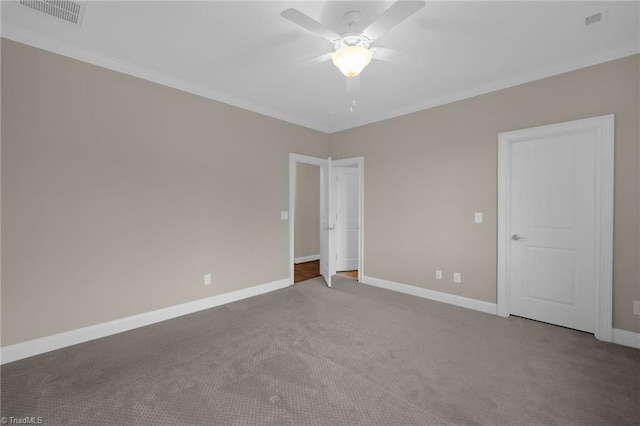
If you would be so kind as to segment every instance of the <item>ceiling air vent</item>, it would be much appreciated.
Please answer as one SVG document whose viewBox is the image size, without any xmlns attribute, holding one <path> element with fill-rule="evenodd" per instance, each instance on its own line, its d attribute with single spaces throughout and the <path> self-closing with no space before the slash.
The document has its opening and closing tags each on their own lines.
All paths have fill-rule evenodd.
<svg viewBox="0 0 640 426">
<path fill-rule="evenodd" d="M 20 0 L 21 5 L 31 8 L 54 17 L 77 25 L 81 25 L 85 7 L 85 4 L 77 2 L 65 0 Z"/>
<path fill-rule="evenodd" d="M 594 24 L 602 21 L 602 13 L 599 13 L 592 15 L 585 18 L 585 24 L 586 26 Z"/>
</svg>

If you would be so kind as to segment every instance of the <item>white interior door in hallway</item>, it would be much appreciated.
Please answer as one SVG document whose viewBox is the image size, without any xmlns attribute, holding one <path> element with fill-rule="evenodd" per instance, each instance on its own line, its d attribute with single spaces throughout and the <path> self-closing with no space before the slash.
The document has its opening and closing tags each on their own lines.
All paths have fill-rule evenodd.
<svg viewBox="0 0 640 426">
<path fill-rule="evenodd" d="M 321 166 L 320 207 L 320 273 L 323 276 L 328 287 L 331 287 L 331 279 L 335 272 L 335 216 L 333 202 L 334 198 L 332 192 L 332 162 L 330 156 Z"/>
<path fill-rule="evenodd" d="M 358 270 L 358 241 L 359 219 L 359 199 L 358 195 L 359 187 L 359 176 L 358 169 L 351 167 L 333 167 L 334 176 L 336 207 L 336 265 L 337 271 Z"/>
<path fill-rule="evenodd" d="M 588 332 L 595 333 L 599 327 L 599 310 L 606 309 L 610 325 L 611 295 L 611 275 L 613 151 L 613 115 L 500 134 L 500 241 L 502 282 L 499 287 L 499 314 L 512 314 Z"/>
</svg>

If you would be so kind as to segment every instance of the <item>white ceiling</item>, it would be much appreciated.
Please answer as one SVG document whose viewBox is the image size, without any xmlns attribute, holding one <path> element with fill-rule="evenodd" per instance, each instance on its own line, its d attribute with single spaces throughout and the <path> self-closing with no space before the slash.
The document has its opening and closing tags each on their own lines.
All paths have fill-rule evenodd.
<svg viewBox="0 0 640 426">
<path fill-rule="evenodd" d="M 2 3 L 2 36 L 271 116 L 329 133 L 395 116 L 640 52 L 640 2 L 447 2 L 427 1 L 425 7 L 378 39 L 373 45 L 397 50 L 396 62 L 373 61 L 361 74 L 361 89 L 355 92 L 347 92 L 345 79 L 330 62 L 304 63 L 334 49 L 330 43 L 281 17 L 280 12 L 292 6 L 339 33 L 347 32 L 342 17 L 346 11 L 356 9 L 362 13 L 361 26 L 365 27 L 394 2 L 335 1 L 331 2 L 218 1 L 202 2 L 146 2 L 88 2 L 82 26 L 78 27 L 12 2 Z M 603 23 L 585 27 L 585 17 L 605 11 Z"/>
</svg>

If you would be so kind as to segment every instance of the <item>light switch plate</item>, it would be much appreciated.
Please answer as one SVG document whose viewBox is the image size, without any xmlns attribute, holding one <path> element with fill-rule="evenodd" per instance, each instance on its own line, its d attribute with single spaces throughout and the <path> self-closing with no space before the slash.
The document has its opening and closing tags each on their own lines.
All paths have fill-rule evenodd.
<svg viewBox="0 0 640 426">
<path fill-rule="evenodd" d="M 281 211 L 281 212 L 280 216 L 281 220 L 288 220 L 288 211 Z"/>
<path fill-rule="evenodd" d="M 204 285 L 210 285 L 212 282 L 212 278 L 211 274 L 205 274 L 204 277 Z"/>
<path fill-rule="evenodd" d="M 453 278 L 453 282 L 456 283 L 461 283 L 461 273 L 455 272 L 454 271 Z"/>
<path fill-rule="evenodd" d="M 481 212 L 475 212 L 474 217 L 474 222 L 478 224 L 483 222 L 483 213 Z"/>
<path fill-rule="evenodd" d="M 436 270 L 435 273 L 435 278 L 439 280 L 443 279 L 442 278 L 442 271 L 440 270 Z"/>
</svg>

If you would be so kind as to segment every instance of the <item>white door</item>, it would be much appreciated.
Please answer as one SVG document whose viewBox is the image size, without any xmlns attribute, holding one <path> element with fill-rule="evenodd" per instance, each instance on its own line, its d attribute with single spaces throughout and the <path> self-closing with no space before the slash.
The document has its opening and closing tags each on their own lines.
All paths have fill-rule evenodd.
<svg viewBox="0 0 640 426">
<path fill-rule="evenodd" d="M 562 124 L 501 134 L 501 144 L 508 143 L 509 179 L 507 193 L 505 245 L 508 275 L 506 279 L 509 286 L 509 313 L 519 316 L 593 333 L 597 328 L 598 308 L 599 258 L 601 197 L 600 175 L 602 171 L 599 155 L 603 132 L 585 120 L 580 120 L 581 125 Z"/>
<path fill-rule="evenodd" d="M 359 173 L 358 169 L 351 167 L 335 167 L 333 170 L 335 178 L 336 220 L 336 267 L 337 271 L 358 270 L 359 200 L 358 192 L 359 190 Z"/>
<path fill-rule="evenodd" d="M 330 156 L 321 166 L 321 172 L 320 227 L 320 272 L 326 282 L 327 286 L 331 287 L 331 279 L 332 273 L 335 269 L 335 224 L 334 220 L 335 216 L 334 208 L 332 200 L 332 162 Z"/>
</svg>

